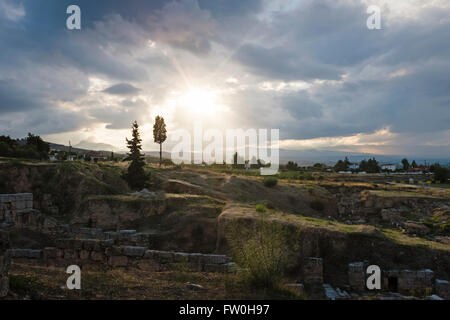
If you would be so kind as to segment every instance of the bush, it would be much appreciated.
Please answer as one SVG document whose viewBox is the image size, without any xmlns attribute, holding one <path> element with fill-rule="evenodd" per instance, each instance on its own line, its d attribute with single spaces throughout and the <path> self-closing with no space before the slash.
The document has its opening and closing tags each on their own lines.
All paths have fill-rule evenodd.
<svg viewBox="0 0 450 320">
<path fill-rule="evenodd" d="M 255 206 L 255 210 L 258 212 L 266 212 L 268 211 L 267 207 L 263 204 L 258 204 Z"/>
<path fill-rule="evenodd" d="M 263 181 L 264 186 L 271 188 L 276 186 L 278 182 L 277 178 L 273 177 L 265 177 Z"/>
<path fill-rule="evenodd" d="M 227 240 L 230 245 L 232 255 L 234 260 L 243 270 L 241 274 L 246 282 L 253 287 L 260 288 L 274 289 L 278 287 L 286 272 L 294 264 L 294 252 L 298 246 L 295 237 L 289 236 L 286 231 L 280 224 L 266 221 L 262 216 L 261 219 L 257 221 L 249 228 L 242 227 L 242 224 L 236 221 L 231 225 L 227 236 Z"/>
<path fill-rule="evenodd" d="M 438 166 L 440 167 L 435 168 L 435 173 L 434 171 L 436 181 L 440 181 L 442 183 L 448 183 L 448 179 L 450 178 L 450 173 L 449 169 L 442 167 Z"/>
<path fill-rule="evenodd" d="M 325 206 L 323 202 L 319 200 L 313 200 L 310 205 L 311 208 L 317 211 L 323 211 L 325 208 Z"/>
</svg>

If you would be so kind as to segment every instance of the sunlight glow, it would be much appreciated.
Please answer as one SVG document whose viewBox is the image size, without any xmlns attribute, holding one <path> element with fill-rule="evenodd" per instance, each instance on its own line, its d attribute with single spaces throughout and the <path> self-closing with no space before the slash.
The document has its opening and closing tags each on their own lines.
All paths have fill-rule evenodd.
<svg viewBox="0 0 450 320">
<path fill-rule="evenodd" d="M 218 101 L 218 96 L 217 92 L 210 90 L 198 88 L 193 88 L 182 94 L 177 98 L 176 103 L 179 107 L 186 108 L 186 111 L 190 112 L 201 113 L 215 113 L 219 111 L 223 108 Z"/>
</svg>

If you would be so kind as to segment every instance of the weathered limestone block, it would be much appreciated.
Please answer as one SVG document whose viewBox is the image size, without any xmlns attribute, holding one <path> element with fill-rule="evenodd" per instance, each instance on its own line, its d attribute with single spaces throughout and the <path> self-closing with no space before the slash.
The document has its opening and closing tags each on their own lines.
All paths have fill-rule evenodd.
<svg viewBox="0 0 450 320">
<path fill-rule="evenodd" d="M 147 271 L 160 271 L 161 269 L 161 268 L 160 264 L 153 260 L 149 259 L 142 259 L 144 260 L 140 260 L 136 261 L 136 265 L 139 269 Z"/>
<path fill-rule="evenodd" d="M 146 248 L 145 247 L 129 246 L 125 246 L 123 249 L 123 251 L 126 256 L 135 257 L 143 257 L 146 250 Z"/>
<path fill-rule="evenodd" d="M 109 256 L 118 256 L 123 255 L 123 248 L 119 246 L 113 246 L 106 248 L 105 253 Z"/>
<path fill-rule="evenodd" d="M 162 263 L 170 263 L 174 262 L 174 253 L 172 252 L 164 251 L 160 251 L 159 254 L 159 262 Z"/>
<path fill-rule="evenodd" d="M 57 247 L 60 249 L 72 249 L 73 247 L 73 239 L 57 239 L 56 242 Z"/>
<path fill-rule="evenodd" d="M 7 252 L 11 258 L 19 258 L 36 259 L 40 259 L 42 254 L 42 251 L 40 250 L 26 249 L 9 249 Z"/>
<path fill-rule="evenodd" d="M 79 258 L 78 255 L 77 251 L 72 249 L 65 249 L 64 252 L 64 258 L 65 260 L 74 261 L 74 262 Z"/>
<path fill-rule="evenodd" d="M 96 228 L 80 228 L 78 231 L 80 236 L 81 236 L 88 239 L 91 238 L 95 238 L 99 239 L 103 237 L 104 237 L 104 235 L 102 229 Z"/>
<path fill-rule="evenodd" d="M 114 267 L 126 267 L 128 264 L 128 257 L 126 256 L 110 256 L 108 261 L 109 265 L 113 266 Z"/>
<path fill-rule="evenodd" d="M 57 251 L 58 249 L 54 247 L 45 247 L 43 250 L 43 255 L 44 259 L 48 260 L 49 259 L 56 259 L 57 257 Z"/>
<path fill-rule="evenodd" d="M 104 235 L 106 239 L 112 239 L 113 241 L 118 240 L 122 239 L 121 238 L 121 236 L 119 232 L 109 231 L 108 232 L 104 232 Z"/>
<path fill-rule="evenodd" d="M 71 247 L 70 249 L 79 250 L 81 250 L 83 247 L 83 241 L 79 239 L 74 239 L 70 241 Z"/>
<path fill-rule="evenodd" d="M 82 239 L 83 245 L 83 249 L 89 251 L 93 251 L 104 252 L 105 249 L 114 245 L 114 241 L 111 239 L 106 240 L 92 239 L 84 239 L 83 241 Z"/>
<path fill-rule="evenodd" d="M 436 279 L 435 286 L 436 290 L 436 294 L 440 297 L 446 300 L 450 300 L 450 283 L 449 281 Z"/>
<path fill-rule="evenodd" d="M 80 250 L 79 253 L 80 259 L 83 260 L 88 260 L 90 256 L 90 252 L 86 250 Z"/>
<path fill-rule="evenodd" d="M 323 281 L 323 260 L 320 258 L 309 257 L 306 261 L 303 268 L 303 276 L 305 285 L 322 285 Z"/>
<path fill-rule="evenodd" d="M 91 258 L 93 261 L 102 262 L 105 260 L 105 256 L 104 253 L 95 251 L 92 251 L 91 254 Z"/>
<path fill-rule="evenodd" d="M 228 263 L 228 257 L 225 255 L 203 255 L 202 259 L 204 264 L 225 264 L 227 261 Z"/>
<path fill-rule="evenodd" d="M 365 290 L 366 286 L 365 271 L 363 262 L 357 262 L 353 263 L 348 264 L 348 280 L 349 284 L 352 289 L 357 291 L 361 291 Z"/>
<path fill-rule="evenodd" d="M 6 297 L 8 295 L 9 289 L 9 278 L 6 276 L 0 276 L 0 298 Z"/>
<path fill-rule="evenodd" d="M 174 260 L 174 262 L 181 263 L 185 263 L 189 262 L 189 255 L 188 253 L 176 252 L 175 252 L 173 256 Z"/>
<path fill-rule="evenodd" d="M 197 253 L 191 253 L 193 254 L 189 254 L 189 262 L 192 263 L 201 263 L 203 258 L 203 254 Z"/>
</svg>

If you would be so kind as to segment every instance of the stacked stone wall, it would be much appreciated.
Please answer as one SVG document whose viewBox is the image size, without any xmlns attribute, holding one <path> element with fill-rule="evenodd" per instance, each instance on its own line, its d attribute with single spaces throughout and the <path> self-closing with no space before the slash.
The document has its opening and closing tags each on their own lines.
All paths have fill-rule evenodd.
<svg viewBox="0 0 450 320">
<path fill-rule="evenodd" d="M 55 266 L 66 267 L 70 265 L 79 265 L 81 268 L 86 267 L 104 267 L 108 268 L 127 267 L 134 267 L 147 270 L 159 271 L 172 270 L 194 271 L 201 272 L 232 272 L 235 268 L 234 264 L 228 256 L 224 255 L 194 253 L 174 252 L 167 251 L 151 250 L 146 247 L 136 246 L 117 246 L 112 239 L 103 240 L 95 239 L 59 239 L 56 247 L 47 247 L 42 250 L 26 249 L 9 249 L 8 252 L 13 262 L 29 262 L 33 260 L 37 263 L 49 266 Z"/>
</svg>

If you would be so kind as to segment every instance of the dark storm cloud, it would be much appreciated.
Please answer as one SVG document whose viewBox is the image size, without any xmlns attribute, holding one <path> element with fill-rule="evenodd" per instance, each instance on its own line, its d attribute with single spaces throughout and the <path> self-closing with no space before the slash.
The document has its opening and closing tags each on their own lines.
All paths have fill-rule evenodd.
<svg viewBox="0 0 450 320">
<path fill-rule="evenodd" d="M 422 7 L 412 20 L 401 15 L 392 18 L 382 9 L 382 30 L 369 31 L 366 26 L 366 4 L 356 0 L 335 1 L 329 0 L 281 1 L 247 0 L 195 0 L 75 1 L 82 11 L 82 31 L 68 31 L 65 26 L 67 6 L 74 3 L 69 0 L 0 0 L 3 9 L 0 13 L 0 128 L 10 134 L 34 131 L 42 134 L 65 132 L 104 122 L 109 129 L 128 128 L 131 120 L 146 121 L 143 116 L 153 105 L 163 105 L 173 88 L 174 84 L 219 73 L 222 82 L 229 77 L 237 78 L 234 94 L 224 93 L 221 98 L 240 119 L 243 126 L 280 128 L 283 139 L 302 139 L 370 133 L 385 127 L 402 134 L 421 134 L 428 139 L 449 128 L 450 112 L 450 33 L 449 8 Z M 307 89 L 261 90 L 260 82 L 284 82 L 308 82 Z M 8 117 L 14 113 L 24 118 L 12 125 Z M 90 89 L 94 79 L 105 81 L 106 85 Z M 268 11 L 275 2 L 289 9 Z M 136 94 L 148 96 L 144 101 L 134 99 Z M 225 61 L 223 68 L 214 68 Z M 113 100 L 116 104 L 112 106 L 107 105 Z"/>
<path fill-rule="evenodd" d="M 271 48 L 266 48 L 249 44 L 242 47 L 235 56 L 248 68 L 255 72 L 260 74 L 265 77 L 270 78 L 284 80 L 299 80 L 322 79 L 339 79 L 342 72 L 337 67 L 318 63 L 309 57 L 304 57 L 296 55 L 291 51 L 289 51 L 283 46 Z"/>
<path fill-rule="evenodd" d="M 199 6 L 203 9 L 210 11 L 213 15 L 219 18 L 226 16 L 237 16 L 241 15 L 245 16 L 251 14 L 257 13 L 261 11 L 263 7 L 263 0 L 244 0 L 246 1 L 238 0 L 213 0 L 215 1 L 207 0 L 198 0 Z"/>
<path fill-rule="evenodd" d="M 22 111 L 31 109 L 43 106 L 41 101 L 39 101 L 38 97 L 31 92 L 27 92 L 26 88 L 22 88 L 15 85 L 14 80 L 11 79 L 7 80 L 0 80 L 0 112 L 7 112 Z"/>
</svg>

